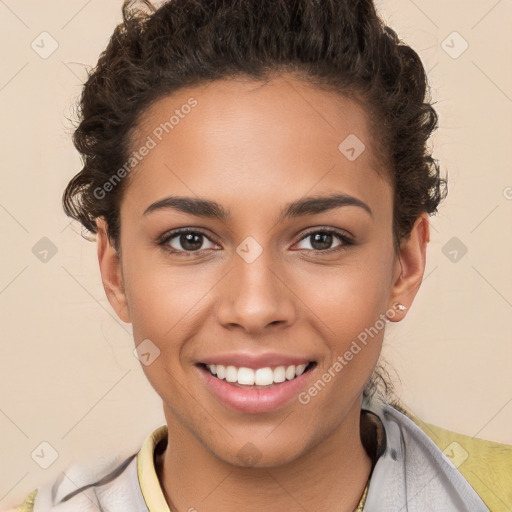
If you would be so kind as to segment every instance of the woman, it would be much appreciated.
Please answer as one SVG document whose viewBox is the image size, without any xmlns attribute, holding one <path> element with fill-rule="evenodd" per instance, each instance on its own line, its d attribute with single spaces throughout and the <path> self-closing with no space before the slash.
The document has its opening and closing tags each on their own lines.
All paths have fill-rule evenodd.
<svg viewBox="0 0 512 512">
<path fill-rule="evenodd" d="M 426 76 L 418 55 L 381 22 L 371 1 L 297 0 L 248 1 L 171 0 L 157 9 L 136 10 L 124 3 L 124 17 L 85 85 L 81 101 L 81 120 L 73 139 L 84 160 L 84 168 L 65 188 L 64 211 L 97 236 L 98 258 L 106 295 L 121 321 L 132 323 L 136 350 L 146 376 L 163 401 L 166 424 L 149 435 L 139 453 L 95 472 L 74 472 L 72 485 L 64 480 L 32 492 L 20 510 L 199 511 L 264 510 L 311 511 L 506 511 L 512 502 L 512 447 L 457 434 L 423 423 L 389 395 L 378 364 L 386 323 L 404 319 L 421 284 L 429 238 L 429 215 L 435 213 L 445 193 L 445 183 L 426 145 L 438 119 L 427 97 Z"/>
</svg>

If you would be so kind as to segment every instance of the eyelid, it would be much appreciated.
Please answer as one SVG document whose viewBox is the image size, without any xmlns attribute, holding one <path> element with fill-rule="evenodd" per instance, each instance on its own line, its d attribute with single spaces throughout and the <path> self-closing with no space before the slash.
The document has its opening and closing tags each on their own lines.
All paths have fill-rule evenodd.
<svg viewBox="0 0 512 512">
<path fill-rule="evenodd" d="M 331 254 L 343 250 L 347 248 L 347 246 L 354 245 L 355 243 L 354 237 L 349 233 L 347 231 L 336 228 L 318 226 L 313 228 L 302 235 L 296 244 L 306 239 L 312 235 L 316 233 L 324 233 L 337 236 L 341 243 L 337 246 L 325 250 L 307 249 L 297 249 L 300 251 L 304 251 L 321 255 L 324 254 Z"/>
<path fill-rule="evenodd" d="M 189 227 L 179 228 L 166 232 L 157 239 L 157 244 L 161 246 L 167 246 L 169 241 L 183 234 L 190 233 L 201 234 L 212 243 L 218 245 L 218 243 L 205 231 L 201 228 Z M 178 250 L 171 247 L 168 250 L 175 253 L 183 253 L 191 255 L 205 250 L 207 249 L 203 249 L 196 251 L 192 251 Z"/>
<path fill-rule="evenodd" d="M 303 234 L 299 241 L 303 240 L 306 237 L 319 232 L 333 234 L 337 235 L 346 240 L 352 242 L 354 241 L 354 237 L 348 232 L 346 230 L 324 226 L 318 226 L 307 231 Z"/>
<path fill-rule="evenodd" d="M 323 233 L 332 234 L 338 237 L 341 242 L 341 244 L 332 248 L 324 250 L 306 249 L 300 249 L 308 252 L 325 253 L 335 252 L 338 247 L 342 247 L 354 244 L 354 237 L 346 231 L 341 229 L 324 226 L 317 226 L 305 232 L 294 245 L 302 241 L 315 233 Z M 185 233 L 194 233 L 202 235 L 212 243 L 219 245 L 210 235 L 201 228 L 191 227 L 185 227 L 183 228 L 176 228 L 165 233 L 158 238 L 158 245 L 167 246 L 169 241 Z M 187 251 L 167 247 L 166 249 L 174 253 L 192 255 L 206 250 L 208 249 L 202 249 L 195 251 Z"/>
<path fill-rule="evenodd" d="M 202 228 L 198 228 L 191 226 L 188 227 L 178 228 L 167 231 L 158 237 L 158 241 L 161 242 L 168 240 L 171 238 L 184 233 L 190 232 L 203 234 L 205 236 L 211 239 L 209 235 Z"/>
</svg>

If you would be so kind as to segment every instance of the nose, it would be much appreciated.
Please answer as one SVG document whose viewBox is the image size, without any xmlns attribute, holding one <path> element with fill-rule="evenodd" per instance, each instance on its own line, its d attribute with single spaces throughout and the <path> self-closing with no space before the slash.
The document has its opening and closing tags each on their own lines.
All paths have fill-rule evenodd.
<svg viewBox="0 0 512 512">
<path fill-rule="evenodd" d="M 252 262 L 247 261 L 237 253 L 234 254 L 231 271 L 221 282 L 217 288 L 218 295 L 217 320 L 223 327 L 232 330 L 238 329 L 246 334 L 261 334 L 271 326 L 279 326 L 283 328 L 292 324 L 295 320 L 297 312 L 295 297 L 290 277 L 284 269 L 284 264 L 273 262 L 271 252 L 265 250 Z"/>
</svg>

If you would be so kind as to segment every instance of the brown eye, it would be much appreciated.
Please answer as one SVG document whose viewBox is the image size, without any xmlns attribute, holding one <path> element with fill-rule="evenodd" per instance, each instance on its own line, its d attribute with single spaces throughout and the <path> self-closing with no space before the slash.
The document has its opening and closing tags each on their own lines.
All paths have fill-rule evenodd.
<svg viewBox="0 0 512 512">
<path fill-rule="evenodd" d="M 337 231 L 331 230 L 316 230 L 308 233 L 298 242 L 309 241 L 310 247 L 298 247 L 301 249 L 311 250 L 321 252 L 335 251 L 340 249 L 347 245 L 351 245 L 353 242 L 348 236 Z M 333 246 L 333 242 L 335 242 L 338 240 L 337 244 Z"/>
<path fill-rule="evenodd" d="M 171 233 L 162 240 L 159 244 L 172 252 L 179 253 L 185 253 L 196 252 L 211 248 L 213 247 L 204 247 L 206 241 L 214 246 L 213 242 L 203 233 L 199 231 L 185 230 L 179 230 Z"/>
<path fill-rule="evenodd" d="M 203 244 L 203 234 L 187 233 L 178 235 L 177 239 L 182 248 L 187 251 L 195 251 L 200 249 Z"/>
</svg>

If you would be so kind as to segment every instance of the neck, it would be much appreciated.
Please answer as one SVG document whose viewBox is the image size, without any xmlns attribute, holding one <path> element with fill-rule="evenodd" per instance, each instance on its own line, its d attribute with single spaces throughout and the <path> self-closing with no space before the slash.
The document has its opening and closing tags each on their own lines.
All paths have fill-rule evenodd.
<svg viewBox="0 0 512 512">
<path fill-rule="evenodd" d="M 233 512 L 241 510 L 255 512 L 263 509 L 308 512 L 331 510 L 342 512 L 353 512 L 360 500 L 372 468 L 372 463 L 361 442 L 360 429 L 360 403 L 357 401 L 342 422 L 321 442 L 291 462 L 276 467 L 241 467 L 227 463 L 215 456 L 177 422 L 169 422 L 173 417 L 166 413 L 169 432 L 166 451 L 156 460 L 156 468 L 160 483 L 171 512 L 200 511 L 214 511 Z"/>
<path fill-rule="evenodd" d="M 328 510 L 343 512 L 353 512 L 359 502 L 364 490 L 371 470 L 372 464 L 361 442 L 360 431 L 360 403 L 357 401 L 342 422 L 320 443 L 291 462 L 276 467 L 252 468 L 240 467 L 227 463 L 215 456 L 188 431 L 183 428 L 172 415 L 166 413 L 169 434 L 167 448 L 157 461 L 156 468 L 164 495 L 172 512 L 215 511 L 232 512 L 242 510 L 249 512 L 265 510 L 277 510 L 318 512 Z"/>
</svg>

